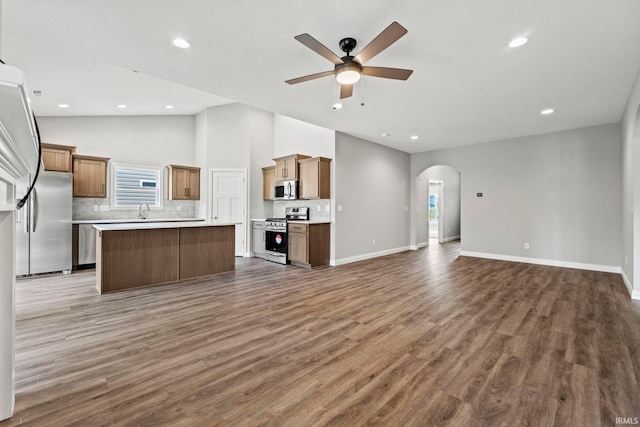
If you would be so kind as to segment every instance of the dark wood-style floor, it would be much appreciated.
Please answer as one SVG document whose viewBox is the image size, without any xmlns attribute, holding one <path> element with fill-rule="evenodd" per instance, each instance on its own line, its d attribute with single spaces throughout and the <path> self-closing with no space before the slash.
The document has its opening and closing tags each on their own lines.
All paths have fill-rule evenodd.
<svg viewBox="0 0 640 427">
<path fill-rule="evenodd" d="M 16 416 L 0 426 L 23 424 L 43 426 L 161 425 L 196 426 L 232 425 L 247 426 L 377 425 L 388 426 L 588 426 L 615 425 L 617 417 L 640 417 L 640 303 L 630 299 L 619 275 L 461 257 L 456 242 L 314 272 L 251 259 L 238 259 L 238 270 L 189 285 L 173 285 L 102 295 L 95 293 L 93 271 L 17 282 Z"/>
</svg>

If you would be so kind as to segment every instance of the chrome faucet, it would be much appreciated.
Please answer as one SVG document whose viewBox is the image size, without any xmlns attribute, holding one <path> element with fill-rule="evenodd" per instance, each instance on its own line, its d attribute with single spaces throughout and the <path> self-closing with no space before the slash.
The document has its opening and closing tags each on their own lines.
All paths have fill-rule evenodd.
<svg viewBox="0 0 640 427">
<path fill-rule="evenodd" d="M 147 216 L 150 212 L 150 208 L 148 204 L 146 203 L 141 203 L 139 206 L 139 211 L 138 218 L 141 219 L 147 219 Z M 142 209 L 143 206 L 146 206 L 147 210 L 146 214 Z"/>
</svg>

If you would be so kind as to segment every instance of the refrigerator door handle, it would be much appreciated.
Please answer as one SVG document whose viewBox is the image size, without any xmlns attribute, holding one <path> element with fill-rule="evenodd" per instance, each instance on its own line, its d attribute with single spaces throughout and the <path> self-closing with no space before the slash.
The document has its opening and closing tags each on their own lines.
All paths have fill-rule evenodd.
<svg viewBox="0 0 640 427">
<path fill-rule="evenodd" d="M 32 191 L 32 193 L 30 197 L 31 204 L 30 209 L 31 218 L 29 222 L 30 222 L 31 230 L 32 233 L 36 231 L 36 227 L 37 207 L 37 191 L 35 187 L 34 187 Z"/>
</svg>

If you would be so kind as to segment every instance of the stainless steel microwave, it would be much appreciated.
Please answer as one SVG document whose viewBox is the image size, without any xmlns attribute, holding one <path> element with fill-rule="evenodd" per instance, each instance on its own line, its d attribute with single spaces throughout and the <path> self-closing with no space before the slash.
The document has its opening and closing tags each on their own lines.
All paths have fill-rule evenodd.
<svg viewBox="0 0 640 427">
<path fill-rule="evenodd" d="M 275 200 L 294 200 L 298 198 L 298 181 L 294 180 L 284 181 L 280 182 L 275 185 Z"/>
</svg>

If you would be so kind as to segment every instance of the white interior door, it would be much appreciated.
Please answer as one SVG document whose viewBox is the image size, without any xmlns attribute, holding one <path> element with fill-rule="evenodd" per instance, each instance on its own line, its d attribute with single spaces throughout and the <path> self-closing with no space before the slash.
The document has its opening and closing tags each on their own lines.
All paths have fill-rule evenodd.
<svg viewBox="0 0 640 427">
<path fill-rule="evenodd" d="M 230 171 L 222 170 L 212 170 L 212 197 L 211 222 L 216 223 L 232 223 L 236 224 L 236 237 L 235 252 L 236 256 L 243 256 L 246 251 L 245 246 L 246 220 L 245 216 L 246 208 L 246 170 L 234 170 Z"/>
</svg>

